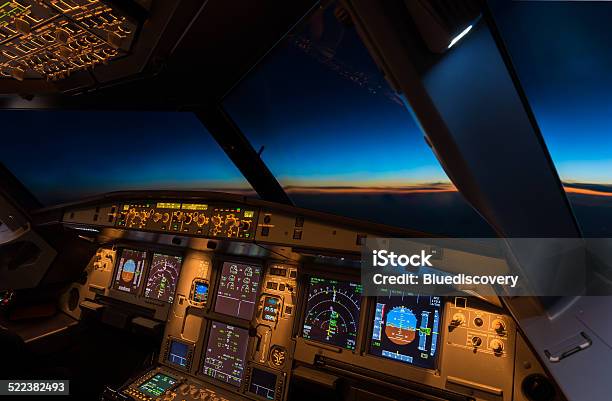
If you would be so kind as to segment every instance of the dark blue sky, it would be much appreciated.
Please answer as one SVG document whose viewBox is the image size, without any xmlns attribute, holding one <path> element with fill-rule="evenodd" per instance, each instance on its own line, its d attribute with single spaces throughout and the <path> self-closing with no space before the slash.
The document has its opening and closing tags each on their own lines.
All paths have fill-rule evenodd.
<svg viewBox="0 0 612 401">
<path fill-rule="evenodd" d="M 448 181 L 409 112 L 394 95 L 353 29 L 345 29 L 328 9 L 324 16 L 315 15 L 302 32 L 290 37 L 247 77 L 226 100 L 223 104 L 257 149 L 264 145 L 263 159 L 284 186 L 397 186 Z"/>
<path fill-rule="evenodd" d="M 612 3 L 604 1 L 551 2 L 543 1 L 505 1 L 497 15 L 501 30 L 558 171 L 563 181 L 601 183 L 612 184 Z"/>
<path fill-rule="evenodd" d="M 195 116 L 191 113 L 56 112 L 4 111 L 0 114 L 4 127 L 13 127 L 2 140 L 2 161 L 44 204 L 77 199 L 83 196 L 118 190 L 143 189 L 167 189 L 248 188 L 247 182 Z"/>
</svg>

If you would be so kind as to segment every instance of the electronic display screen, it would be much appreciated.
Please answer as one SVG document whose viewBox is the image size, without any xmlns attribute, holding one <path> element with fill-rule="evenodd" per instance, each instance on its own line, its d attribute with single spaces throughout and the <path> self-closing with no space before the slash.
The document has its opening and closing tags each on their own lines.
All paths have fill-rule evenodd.
<svg viewBox="0 0 612 401">
<path fill-rule="evenodd" d="M 251 380 L 249 386 L 249 392 L 256 395 L 266 399 L 273 400 L 275 399 L 275 392 L 277 379 L 277 375 L 271 372 L 254 367 L 253 367 L 251 371 Z"/>
<path fill-rule="evenodd" d="M 260 282 L 262 268 L 259 266 L 242 264 L 230 262 L 224 262 L 222 269 L 220 282 L 217 294 L 217 298 L 214 311 L 247 320 L 251 319 L 254 312 L 257 294 Z"/>
<path fill-rule="evenodd" d="M 247 330 L 219 322 L 212 322 L 206 352 L 202 373 L 214 378 L 236 386 L 241 384 L 249 338 Z"/>
<path fill-rule="evenodd" d="M 189 361 L 189 355 L 190 345 L 176 340 L 171 340 L 169 347 L 167 361 L 170 363 L 177 365 L 181 367 L 186 367 Z"/>
<path fill-rule="evenodd" d="M 281 300 L 279 297 L 271 296 L 265 296 L 264 298 L 262 315 L 262 319 L 266 321 L 273 322 L 277 321 L 281 306 Z"/>
<path fill-rule="evenodd" d="M 206 281 L 194 281 L 192 292 L 192 301 L 198 303 L 206 303 L 208 295 L 209 285 Z"/>
<path fill-rule="evenodd" d="M 152 259 L 145 290 L 145 297 L 166 302 L 172 303 L 173 301 L 182 265 L 182 257 L 166 255 L 158 253 L 154 253 Z"/>
<path fill-rule="evenodd" d="M 146 251 L 142 251 L 127 249 L 123 249 L 120 256 L 113 285 L 113 288 L 122 291 L 129 293 L 137 293 L 140 288 L 143 281 L 144 268 L 147 255 Z"/>
<path fill-rule="evenodd" d="M 362 286 L 357 283 L 332 280 L 310 276 L 305 319 L 302 332 L 302 336 L 306 339 L 327 343 L 351 350 L 355 350 L 356 339 L 359 326 Z"/>
<path fill-rule="evenodd" d="M 169 376 L 164 374 L 158 373 L 144 383 L 138 388 L 141 393 L 147 396 L 155 398 L 163 394 L 167 390 L 177 383 L 177 380 Z"/>
<path fill-rule="evenodd" d="M 439 350 L 439 345 L 441 321 L 441 298 L 436 296 L 427 296 L 394 294 L 394 296 L 384 297 L 377 297 L 370 348 L 370 353 L 374 355 L 429 369 L 435 369 Z"/>
</svg>

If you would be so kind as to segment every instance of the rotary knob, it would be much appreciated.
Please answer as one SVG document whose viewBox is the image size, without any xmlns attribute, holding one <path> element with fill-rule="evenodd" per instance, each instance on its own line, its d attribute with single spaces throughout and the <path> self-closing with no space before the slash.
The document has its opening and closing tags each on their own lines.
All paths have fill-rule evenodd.
<svg viewBox="0 0 612 401">
<path fill-rule="evenodd" d="M 206 222 L 206 217 L 203 215 L 199 215 L 196 222 L 198 226 L 203 226 Z"/>
<path fill-rule="evenodd" d="M 154 222 L 158 223 L 162 218 L 162 214 L 158 212 L 156 212 L 155 214 L 154 212 L 153 218 Z"/>
<path fill-rule="evenodd" d="M 500 335 L 504 333 L 506 329 L 505 323 L 501 320 L 500 319 L 496 319 L 493 323 L 493 329 Z"/>
<path fill-rule="evenodd" d="M 482 345 L 482 338 L 477 336 L 476 336 L 472 338 L 472 344 L 474 347 L 478 347 Z"/>
<path fill-rule="evenodd" d="M 465 317 L 463 313 L 455 313 L 452 318 L 451 323 L 451 325 L 456 327 L 459 326 L 465 322 Z"/>
<path fill-rule="evenodd" d="M 222 222 L 220 214 L 212 217 L 212 223 L 216 226 L 221 225 Z"/>
<path fill-rule="evenodd" d="M 493 351 L 496 354 L 500 354 L 503 352 L 504 346 L 503 342 L 497 339 L 493 339 L 490 343 L 490 347 Z"/>
<path fill-rule="evenodd" d="M 191 224 L 193 221 L 193 216 L 190 214 L 186 214 L 184 218 L 184 223 L 187 225 Z"/>
<path fill-rule="evenodd" d="M 248 231 L 250 228 L 251 222 L 249 221 L 242 221 L 240 225 L 241 229 L 244 231 Z"/>
<path fill-rule="evenodd" d="M 166 213 L 163 214 L 162 221 L 163 223 L 167 223 L 168 222 L 170 218 L 170 214 L 166 212 Z"/>
<path fill-rule="evenodd" d="M 226 223 L 230 226 L 235 226 L 239 225 L 239 220 L 235 218 L 236 217 L 232 214 L 231 214 L 226 217 Z"/>
</svg>

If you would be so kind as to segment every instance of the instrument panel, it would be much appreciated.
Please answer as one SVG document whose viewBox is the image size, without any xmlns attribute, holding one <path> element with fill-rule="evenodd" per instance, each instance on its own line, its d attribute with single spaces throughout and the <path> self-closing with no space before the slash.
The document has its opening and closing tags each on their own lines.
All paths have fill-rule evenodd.
<svg viewBox="0 0 612 401">
<path fill-rule="evenodd" d="M 282 245 L 290 250 L 316 248 L 319 256 L 327 254 L 320 244 L 333 244 L 334 249 L 354 253 L 360 249 L 365 233 L 285 211 L 273 211 L 263 206 L 235 202 L 187 200 L 111 203 L 106 201 L 98 206 L 74 207 L 63 212 L 63 222 L 70 227 L 101 227 L 102 235 L 128 234 L 115 237 L 119 244 L 114 249 L 101 251 L 101 260 L 112 254 L 112 268 L 105 263 L 106 286 L 95 295 L 95 302 L 101 296 L 157 310 L 153 319 L 163 323 L 164 332 L 157 367 L 122 388 L 122 393 L 141 400 L 199 399 L 203 395 L 234 400 L 287 400 L 292 380 L 318 381 L 319 374 L 306 371 L 345 371 L 350 376 L 354 372 L 386 382 L 390 376 L 409 387 L 418 385 L 425 394 L 430 391 L 449 399 L 511 400 L 515 365 L 514 347 L 516 332 L 512 319 L 496 307 L 471 298 L 446 298 L 394 293 L 384 297 L 363 297 L 358 270 L 349 264 L 333 265 L 334 257 L 318 257 L 298 261 L 269 249 L 261 254 L 262 244 Z M 158 373 L 176 381 L 157 398 L 144 393 L 138 388 Z M 209 247 L 209 241 L 173 241 L 190 237 L 218 238 L 220 246 Z M 128 235 L 133 231 L 170 235 Z M 102 272 L 93 268 L 99 288 Z M 150 247 L 147 242 L 158 237 L 159 241 Z M 301 234 L 298 238 L 293 235 L 297 225 Z M 466 363 L 477 369 L 465 369 Z"/>
<path fill-rule="evenodd" d="M 124 395 L 140 400 L 195 400 L 205 396 L 221 400 L 286 400 L 289 396 L 289 382 L 294 377 L 296 365 L 308 369 L 319 370 L 339 363 L 347 369 L 365 369 L 367 376 L 405 380 L 407 386 L 414 382 L 449 394 L 449 400 L 462 396 L 487 400 L 486 392 L 499 394 L 499 400 L 511 400 L 512 374 L 498 374 L 514 370 L 514 341 L 516 330 L 510 318 L 499 311 L 472 305 L 464 298 L 448 298 L 397 293 L 375 298 L 362 296 L 362 286 L 350 275 L 329 274 L 330 269 L 320 270 L 297 264 L 265 259 L 223 255 L 190 249 L 181 254 L 156 248 L 144 249 L 126 245 L 117 248 L 115 266 L 107 284 L 110 289 L 125 287 L 111 294 L 138 294 L 169 306 L 157 367 L 119 389 Z M 466 363 L 480 368 L 456 369 Z"/>
</svg>

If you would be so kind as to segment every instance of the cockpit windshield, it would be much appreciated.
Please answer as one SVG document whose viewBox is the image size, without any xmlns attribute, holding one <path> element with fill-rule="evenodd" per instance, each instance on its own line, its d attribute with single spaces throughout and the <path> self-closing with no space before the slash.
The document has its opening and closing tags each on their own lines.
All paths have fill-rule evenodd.
<svg viewBox="0 0 612 401">
<path fill-rule="evenodd" d="M 366 49 L 350 19 L 342 8 L 333 4 L 310 15 L 300 28 L 286 37 L 226 98 L 223 106 L 254 146 L 296 205 L 392 225 L 432 232 L 460 235 L 485 235 L 491 232 L 477 213 L 472 210 L 453 186 L 424 140 L 423 135 L 403 101 L 389 85 Z"/>
<path fill-rule="evenodd" d="M 610 111 L 612 104 L 610 100 L 612 56 L 609 50 L 612 33 L 609 22 L 612 17 L 612 9 L 607 2 L 546 2 L 545 6 L 536 2 L 498 2 L 497 17 L 502 34 L 536 117 L 544 139 L 583 233 L 587 236 L 609 236 L 612 232 L 612 143 Z M 516 21 L 521 21 L 521 29 L 517 29 Z M 562 25 L 564 29 L 550 29 Z"/>
<path fill-rule="evenodd" d="M 33 194 L 44 205 L 56 204 L 110 191 L 159 189 L 180 190 L 216 190 L 254 195 L 252 188 L 216 142 L 192 113 L 161 112 L 85 112 L 2 111 L 0 115 L 4 129 L 15 133 L 2 138 L 1 161 Z"/>
</svg>

